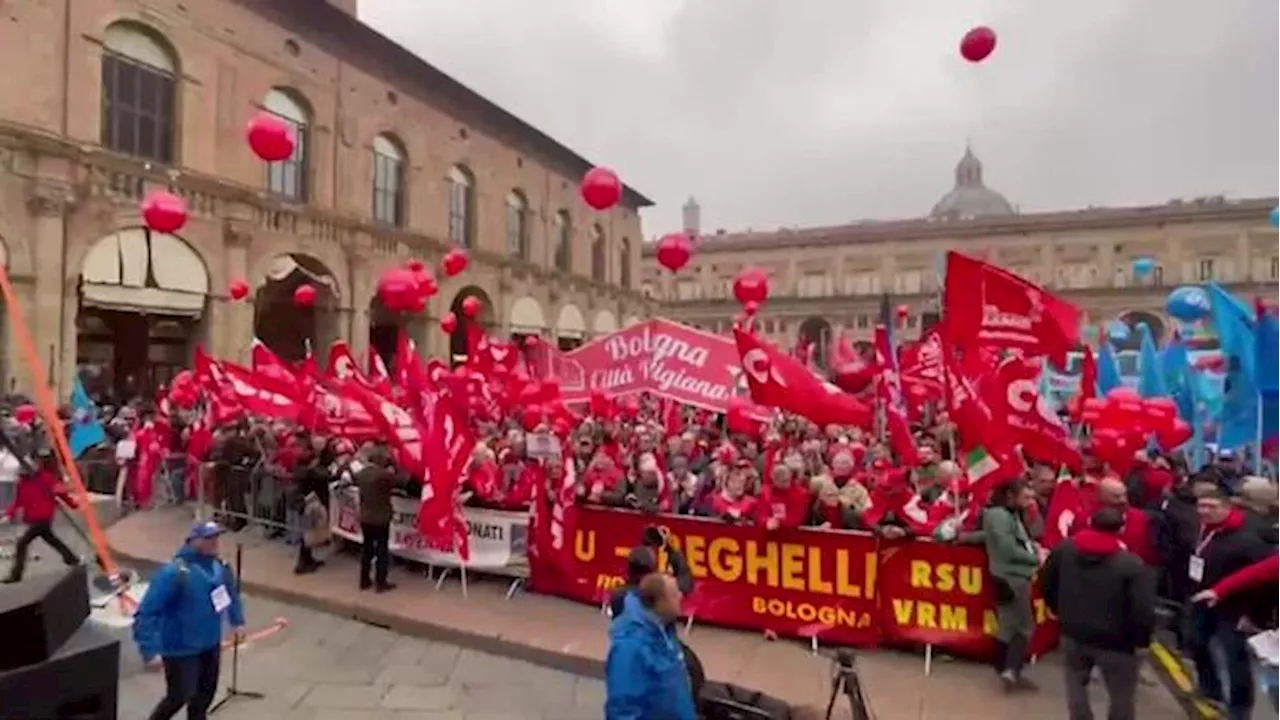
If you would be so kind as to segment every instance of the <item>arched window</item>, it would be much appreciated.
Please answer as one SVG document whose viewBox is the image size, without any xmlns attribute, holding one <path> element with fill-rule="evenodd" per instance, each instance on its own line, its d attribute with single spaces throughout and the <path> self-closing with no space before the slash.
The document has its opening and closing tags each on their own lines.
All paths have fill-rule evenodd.
<svg viewBox="0 0 1280 720">
<path fill-rule="evenodd" d="M 175 54 L 152 31 L 131 23 L 115 23 L 106 28 L 103 38 L 101 140 L 103 146 L 115 151 L 165 164 L 172 164 L 175 155 L 176 97 L 177 64 Z"/>
<path fill-rule="evenodd" d="M 506 228 L 508 253 L 523 260 L 528 260 L 529 255 L 527 225 L 527 203 L 522 193 L 518 190 L 514 190 L 507 195 L 506 202 Z"/>
<path fill-rule="evenodd" d="M 631 285 L 631 244 L 629 238 L 623 237 L 620 243 L 619 276 L 619 283 L 625 289 L 630 289 Z"/>
<path fill-rule="evenodd" d="M 284 160 L 267 164 L 267 190 L 296 202 L 305 202 L 308 197 L 308 133 L 310 114 L 292 93 L 279 89 L 273 89 L 264 100 L 263 106 L 265 110 L 274 114 L 292 126 L 295 134 L 295 144 L 292 156 Z"/>
<path fill-rule="evenodd" d="M 605 234 L 600 224 L 594 224 L 591 231 L 591 267 L 592 279 L 602 283 L 607 281 L 608 272 Z"/>
<path fill-rule="evenodd" d="M 398 142 L 386 135 L 377 135 L 372 142 L 373 158 L 372 216 L 375 221 L 397 227 L 403 225 L 405 220 L 404 183 L 404 162 L 405 156 Z"/>
<path fill-rule="evenodd" d="M 449 236 L 451 241 L 459 247 L 470 247 L 473 233 L 472 212 L 474 205 L 474 183 L 470 172 L 464 167 L 456 165 L 451 168 L 448 176 L 449 186 Z"/>
<path fill-rule="evenodd" d="M 571 221 L 568 211 L 562 209 L 556 213 L 554 221 L 554 265 L 556 269 L 567 272 L 572 270 L 572 240 L 573 230 Z"/>
</svg>

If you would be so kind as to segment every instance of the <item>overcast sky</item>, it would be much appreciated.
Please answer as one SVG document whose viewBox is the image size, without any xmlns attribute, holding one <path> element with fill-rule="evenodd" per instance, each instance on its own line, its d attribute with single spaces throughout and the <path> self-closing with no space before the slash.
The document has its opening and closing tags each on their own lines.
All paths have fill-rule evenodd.
<svg viewBox="0 0 1280 720">
<path fill-rule="evenodd" d="M 967 138 L 985 165 L 987 183 L 1024 211 L 1163 202 L 1174 197 L 1275 195 L 1280 152 L 1279 10 L 1272 0 L 984 0 L 360 0 L 362 19 L 435 65 L 592 160 L 612 167 L 658 204 L 644 216 L 647 236 L 679 228 L 681 204 L 692 194 L 703 206 L 703 230 L 739 230 L 922 216 L 949 187 Z M 982 23 L 997 30 L 1000 45 L 986 64 L 970 65 L 958 56 L 958 41 L 968 28 Z"/>
</svg>

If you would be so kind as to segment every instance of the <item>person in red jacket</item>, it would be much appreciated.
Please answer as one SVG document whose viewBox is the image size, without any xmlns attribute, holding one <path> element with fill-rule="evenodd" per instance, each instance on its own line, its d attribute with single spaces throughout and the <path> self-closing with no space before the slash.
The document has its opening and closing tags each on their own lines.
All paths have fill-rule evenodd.
<svg viewBox="0 0 1280 720">
<path fill-rule="evenodd" d="M 779 465 L 773 468 L 769 483 L 764 486 L 755 507 L 756 511 L 756 525 L 771 530 L 800 527 L 807 521 L 812 503 L 812 494 L 805 483 L 797 481 L 795 474 L 790 467 Z"/>
<path fill-rule="evenodd" d="M 41 448 L 35 453 L 40 466 L 25 469 L 19 478 L 13 503 L 4 511 L 5 520 L 12 521 L 20 512 L 27 527 L 16 543 L 14 560 L 9 573 L 3 582 L 9 584 L 20 582 L 24 571 L 30 544 L 38 537 L 58 553 L 69 567 L 80 563 L 79 557 L 53 532 L 52 527 L 60 500 L 75 509 L 76 504 L 61 481 L 57 462 L 49 448 Z"/>
</svg>

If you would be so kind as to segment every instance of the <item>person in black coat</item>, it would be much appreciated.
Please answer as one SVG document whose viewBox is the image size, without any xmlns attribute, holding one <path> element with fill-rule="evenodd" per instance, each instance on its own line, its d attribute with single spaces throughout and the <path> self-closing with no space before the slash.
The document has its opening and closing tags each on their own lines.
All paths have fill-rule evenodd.
<svg viewBox="0 0 1280 720">
<path fill-rule="evenodd" d="M 1110 720 L 1132 720 L 1136 713 L 1136 695 L 1140 665 L 1138 652 L 1149 645 L 1155 624 L 1156 576 L 1137 555 L 1126 550 L 1119 537 L 1124 525 L 1124 514 L 1116 508 L 1102 508 L 1093 515 L 1089 525 L 1061 544 L 1049 555 L 1042 571 L 1044 601 L 1059 619 L 1063 643 L 1068 712 L 1070 720 L 1092 720 L 1088 688 L 1094 666 L 1100 670 L 1110 701 Z"/>
<path fill-rule="evenodd" d="M 1191 656 L 1196 666 L 1200 695 L 1214 701 L 1226 701 L 1229 720 L 1244 720 L 1251 717 L 1255 686 L 1246 634 L 1241 628 L 1242 620 L 1264 625 L 1276 611 L 1276 596 L 1273 590 L 1244 594 L 1230 598 L 1213 607 L 1198 605 L 1191 610 Z M 1212 588 L 1224 578 L 1269 556 L 1275 551 L 1246 521 L 1244 513 L 1234 506 L 1221 490 L 1215 489 L 1198 496 L 1197 509 L 1201 522 L 1198 538 L 1187 566 L 1188 576 L 1196 592 Z M 1227 691 L 1224 698 L 1223 678 L 1219 676 L 1211 645 L 1217 645 L 1225 661 Z"/>
</svg>

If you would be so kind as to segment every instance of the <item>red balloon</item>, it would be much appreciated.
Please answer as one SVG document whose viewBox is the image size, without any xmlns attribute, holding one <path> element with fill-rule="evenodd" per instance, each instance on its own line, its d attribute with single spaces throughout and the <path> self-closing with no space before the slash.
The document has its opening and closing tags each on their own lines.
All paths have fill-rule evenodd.
<svg viewBox="0 0 1280 720">
<path fill-rule="evenodd" d="M 309 308 L 315 305 L 318 295 L 316 288 L 309 284 L 302 284 L 297 287 L 293 294 L 293 302 L 296 307 L 303 308 Z"/>
<path fill-rule="evenodd" d="M 268 162 L 285 161 L 293 155 L 295 145 L 292 126 L 282 118 L 272 113 L 264 111 L 256 115 L 249 123 L 246 130 L 246 137 L 253 152 L 261 159 Z"/>
<path fill-rule="evenodd" d="M 170 384 L 171 391 L 194 387 L 194 375 L 191 370 L 182 370 L 174 376 Z"/>
<path fill-rule="evenodd" d="M 905 304 L 896 305 L 895 312 L 896 317 L 900 320 L 906 319 L 910 313 L 910 307 Z"/>
<path fill-rule="evenodd" d="M 978 63 L 983 61 L 992 54 L 996 46 L 997 38 L 995 33 L 991 28 L 984 26 L 978 26 L 968 31 L 963 37 L 960 44 L 960 54 L 968 61 L 972 63 Z"/>
<path fill-rule="evenodd" d="M 1205 355 L 1200 357 L 1195 361 L 1194 366 L 1198 369 L 1209 372 L 1222 372 L 1226 367 L 1226 358 L 1219 354 L 1217 355 Z"/>
<path fill-rule="evenodd" d="M 14 420 L 23 425 L 32 425 L 36 420 L 38 416 L 38 412 L 35 406 L 30 404 L 24 404 L 14 408 L 13 415 Z"/>
<path fill-rule="evenodd" d="M 421 259 L 413 258 L 406 262 L 405 268 L 410 271 L 416 273 L 423 271 L 425 269 L 425 265 Z"/>
<path fill-rule="evenodd" d="M 462 300 L 461 307 L 463 314 L 468 318 L 474 318 L 478 315 L 482 308 L 482 303 L 479 298 L 472 296 L 468 296 Z"/>
<path fill-rule="evenodd" d="M 622 184 L 618 176 L 613 170 L 602 167 L 595 167 L 588 171 L 583 178 L 580 189 L 581 197 L 587 205 L 598 211 L 606 210 L 613 207 L 622 199 Z"/>
<path fill-rule="evenodd" d="M 1124 400 L 1142 400 L 1137 391 L 1127 386 L 1120 386 L 1110 390 L 1106 394 L 1106 400 L 1114 402 Z"/>
<path fill-rule="evenodd" d="M 677 272 L 687 264 L 692 254 L 692 246 L 685 234 L 681 233 L 673 233 L 665 236 L 659 241 L 656 252 L 657 261 L 664 267 L 672 272 Z"/>
<path fill-rule="evenodd" d="M 526 348 L 535 348 L 540 344 L 540 340 L 537 336 L 531 335 L 524 338 L 524 344 Z"/>
<path fill-rule="evenodd" d="M 523 412 L 522 423 L 525 430 L 529 432 L 533 431 L 543 422 L 544 416 L 544 409 L 539 405 L 529 405 L 524 408 Z"/>
<path fill-rule="evenodd" d="M 1161 448 L 1167 451 L 1172 451 L 1186 442 L 1193 436 L 1193 429 L 1187 422 L 1179 418 L 1175 418 L 1166 428 L 1157 431 L 1157 440 Z"/>
<path fill-rule="evenodd" d="M 243 280 L 236 280 L 230 283 L 228 290 L 229 297 L 237 301 L 245 299 L 249 293 L 249 285 Z"/>
<path fill-rule="evenodd" d="M 763 269 L 753 267 L 742 270 L 735 278 L 733 285 L 733 293 L 738 302 L 745 307 L 747 303 L 754 302 L 758 305 L 763 305 L 767 299 L 769 292 L 767 273 Z"/>
<path fill-rule="evenodd" d="M 448 312 L 440 319 L 440 326 L 442 331 L 447 334 L 451 334 L 455 332 L 458 323 L 456 315 L 452 312 Z"/>
<path fill-rule="evenodd" d="M 1086 424 L 1092 424 L 1096 422 L 1100 419 L 1107 404 L 1105 400 L 1098 398 L 1086 398 L 1080 404 L 1080 420 Z"/>
<path fill-rule="evenodd" d="M 148 195 L 142 203 L 141 212 L 144 223 L 149 230 L 165 233 L 174 233 L 181 229 L 185 224 L 188 218 L 186 203 L 180 196 L 164 191 L 157 191 Z"/>
<path fill-rule="evenodd" d="M 435 278 L 425 271 L 423 273 L 415 276 L 418 281 L 418 286 L 420 294 L 425 298 L 429 298 L 435 296 L 439 291 Z"/>
<path fill-rule="evenodd" d="M 598 390 L 594 390 L 590 392 L 589 405 L 592 414 L 599 417 L 603 417 L 608 415 L 611 408 L 611 402 L 609 397 L 604 391 Z"/>
<path fill-rule="evenodd" d="M 418 279 L 410 270 L 399 268 L 390 268 L 383 273 L 379 279 L 377 286 L 377 295 L 383 306 L 393 312 L 413 312 L 417 302 L 422 296 Z"/>
<path fill-rule="evenodd" d="M 446 253 L 442 261 L 442 268 L 446 277 L 454 277 L 466 270 L 469 263 L 469 257 L 464 250 L 455 248 Z"/>
<path fill-rule="evenodd" d="M 1158 432 L 1169 427 L 1177 418 L 1177 405 L 1171 398 L 1163 397 L 1146 399 L 1142 400 L 1144 427 L 1148 430 Z"/>
</svg>

